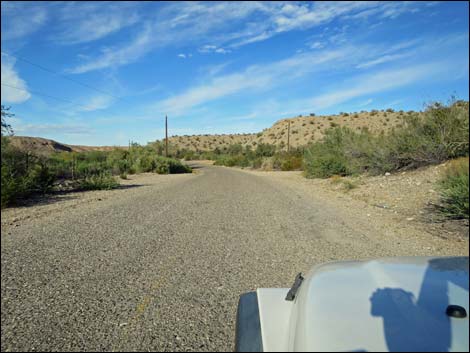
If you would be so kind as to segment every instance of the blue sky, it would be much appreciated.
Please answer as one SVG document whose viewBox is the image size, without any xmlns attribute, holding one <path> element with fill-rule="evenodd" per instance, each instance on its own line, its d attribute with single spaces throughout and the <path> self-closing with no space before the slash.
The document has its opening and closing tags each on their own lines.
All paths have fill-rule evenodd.
<svg viewBox="0 0 470 353">
<path fill-rule="evenodd" d="M 425 103 L 436 100 L 447 102 L 451 95 L 468 100 L 469 72 L 469 6 L 467 2 L 212 2 L 162 2 L 1 2 L 2 33 L 1 38 L 1 101 L 17 115 L 9 120 L 17 135 L 41 136 L 72 144 L 103 145 L 126 145 L 130 139 L 143 144 L 164 137 L 164 114 L 169 116 L 170 135 L 258 132 L 282 118 L 312 113 L 321 114 L 388 108 L 422 110 Z"/>
</svg>

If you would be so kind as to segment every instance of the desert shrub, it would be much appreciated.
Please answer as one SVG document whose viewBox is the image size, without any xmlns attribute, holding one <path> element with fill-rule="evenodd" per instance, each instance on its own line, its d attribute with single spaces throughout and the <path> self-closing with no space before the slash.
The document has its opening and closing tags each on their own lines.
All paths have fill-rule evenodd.
<svg viewBox="0 0 470 353">
<path fill-rule="evenodd" d="M 250 163 L 249 159 L 242 155 L 232 156 L 228 155 L 225 155 L 221 156 L 217 159 L 216 160 L 214 164 L 217 165 L 221 165 L 231 167 L 238 166 L 243 167 L 247 167 L 251 164 Z"/>
<path fill-rule="evenodd" d="M 329 179 L 331 183 L 331 184 L 335 185 L 340 183 L 342 181 L 342 177 L 338 175 L 332 175 Z"/>
<path fill-rule="evenodd" d="M 1 206 L 4 207 L 15 203 L 18 199 L 25 198 L 34 193 L 45 193 L 51 188 L 55 178 L 55 176 L 48 165 L 46 159 L 37 157 L 31 153 L 22 151 L 10 146 L 9 142 L 7 137 L 2 136 L 1 145 Z"/>
<path fill-rule="evenodd" d="M 84 190 L 109 189 L 118 184 L 113 175 L 120 175 L 122 179 L 137 172 L 184 173 L 192 172 L 190 168 L 182 164 L 179 160 L 158 156 L 153 145 L 146 146 L 132 145 L 129 150 L 118 149 L 110 151 L 97 151 L 78 153 L 62 152 L 53 154 L 48 157 L 39 157 L 29 152 L 25 152 L 9 146 L 8 139 L 2 136 L 2 202 L 2 207 L 9 205 L 32 194 L 48 192 L 56 182 L 60 184 L 66 179 L 75 179 L 76 183 L 68 185 L 76 186 Z"/>
<path fill-rule="evenodd" d="M 461 158 L 451 161 L 448 166 L 447 166 L 439 183 L 440 192 L 441 192 L 442 203 L 440 210 L 444 215 L 450 218 L 464 218 L 469 219 L 469 159 L 468 158 Z"/>
<path fill-rule="evenodd" d="M 83 179 L 79 181 L 79 188 L 83 190 L 107 190 L 111 189 L 116 188 L 119 184 L 113 176 L 109 174 L 105 173 L 100 173 L 100 174 L 88 176 Z"/>
<path fill-rule="evenodd" d="M 353 181 L 349 180 L 343 180 L 342 183 L 343 189 L 346 189 L 344 190 L 349 191 L 358 187 L 357 183 Z"/>
<path fill-rule="evenodd" d="M 376 174 L 407 168 L 407 169 L 441 162 L 451 158 L 463 156 L 468 156 L 469 138 L 468 104 L 453 102 L 446 106 L 439 104 L 430 105 L 422 115 L 414 114 L 403 118 L 403 125 L 386 134 L 373 135 L 365 127 L 358 132 L 347 128 L 331 128 L 326 131 L 324 139 L 310 146 L 304 156 L 304 163 L 307 177 L 328 177 L 336 174 L 341 175 L 347 175 L 365 172 Z"/>
<path fill-rule="evenodd" d="M 355 131 L 346 127 L 336 127 L 327 130 L 324 139 L 310 146 L 306 151 L 304 155 L 304 164 L 307 177 L 320 177 L 324 178 L 336 175 L 344 176 L 354 174 L 361 172 L 371 172 L 375 174 L 377 170 L 388 169 L 384 162 L 384 150 L 380 143 L 381 139 L 375 138 L 368 130 Z"/>
<path fill-rule="evenodd" d="M 286 156 L 282 161 L 280 167 L 281 171 L 287 171 L 298 170 L 302 169 L 302 166 L 303 160 L 301 156 Z"/>
<path fill-rule="evenodd" d="M 327 130 L 323 142 L 316 143 L 312 145 L 306 150 L 304 158 L 304 166 L 307 177 L 318 177 L 323 178 L 330 177 L 334 175 L 340 175 L 342 176 L 350 174 L 351 172 L 348 166 L 348 162 L 343 152 L 342 135 L 341 130 L 337 128 L 333 129 Z"/>
<path fill-rule="evenodd" d="M 233 156 L 242 153 L 243 149 L 243 148 L 241 144 L 232 144 L 228 146 L 228 148 L 227 153 Z"/>
<path fill-rule="evenodd" d="M 262 167 L 263 162 L 263 158 L 259 157 L 255 158 L 252 162 L 252 167 L 256 169 L 258 169 Z"/>
<path fill-rule="evenodd" d="M 168 158 L 167 157 L 165 163 L 169 164 L 168 165 L 168 168 L 169 174 L 174 174 L 191 173 L 192 171 L 190 167 L 181 163 L 180 161 L 174 159 Z"/>
<path fill-rule="evenodd" d="M 258 144 L 256 149 L 255 151 L 255 155 L 258 157 L 268 157 L 273 156 L 276 150 L 276 146 L 269 144 L 265 143 L 262 143 Z"/>
<path fill-rule="evenodd" d="M 390 145 L 390 157 L 396 169 L 407 167 L 417 167 L 425 165 L 438 163 L 453 158 L 464 156 L 468 156 L 469 146 L 469 130 L 468 105 L 459 105 L 458 102 L 451 102 L 448 106 L 436 103 L 428 106 L 423 115 L 413 114 L 404 118 L 403 127 L 395 130 L 389 135 L 387 139 Z"/>
</svg>

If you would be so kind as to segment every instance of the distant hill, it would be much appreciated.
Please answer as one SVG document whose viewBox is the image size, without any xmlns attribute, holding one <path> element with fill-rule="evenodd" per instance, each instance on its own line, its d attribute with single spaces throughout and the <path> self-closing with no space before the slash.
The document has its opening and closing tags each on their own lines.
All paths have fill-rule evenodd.
<svg viewBox="0 0 470 353">
<path fill-rule="evenodd" d="M 261 132 L 254 134 L 193 135 L 175 136 L 169 137 L 169 145 L 174 149 L 185 149 L 197 151 L 203 151 L 212 150 L 216 148 L 222 149 L 231 144 L 242 144 L 243 146 L 250 145 L 255 149 L 257 144 L 264 143 L 274 144 L 281 147 L 287 145 L 287 138 L 288 124 L 290 120 L 290 146 L 295 147 L 304 146 L 311 142 L 316 141 L 322 138 L 326 129 L 336 126 L 345 126 L 355 130 L 358 130 L 366 128 L 373 133 L 385 132 L 401 123 L 401 117 L 415 112 L 396 112 L 391 109 L 379 111 L 375 110 L 368 112 L 364 111 L 355 113 L 341 113 L 336 115 L 318 116 L 301 116 L 279 120 L 273 126 L 265 129 Z"/>
<path fill-rule="evenodd" d="M 336 115 L 318 116 L 312 115 L 281 119 L 272 126 L 258 133 L 250 134 L 216 134 L 172 136 L 168 139 L 171 150 L 182 149 L 197 151 L 206 151 L 218 148 L 222 150 L 232 144 L 250 145 L 254 148 L 261 143 L 273 144 L 280 147 L 286 146 L 288 126 L 290 121 L 290 145 L 295 148 L 300 146 L 304 146 L 311 142 L 320 140 L 328 128 L 336 126 L 345 126 L 355 130 L 367 129 L 374 133 L 385 132 L 401 123 L 401 118 L 414 112 L 395 111 L 390 109 L 381 111 L 373 110 L 369 112 L 364 111 L 355 113 L 341 113 Z M 59 152 L 66 151 L 70 152 L 101 151 L 107 151 L 116 148 L 128 148 L 120 146 L 83 146 L 63 144 L 49 139 L 35 137 L 11 136 L 11 144 L 21 149 L 43 155 L 47 155 L 53 152 Z"/>
<path fill-rule="evenodd" d="M 89 146 L 71 145 L 63 144 L 53 140 L 38 137 L 16 136 L 10 136 L 9 139 L 11 145 L 23 151 L 29 151 L 35 154 L 47 156 L 54 152 L 75 152 L 98 151 L 106 151 L 111 150 L 115 148 L 126 148 L 128 147 L 114 146 Z"/>
</svg>

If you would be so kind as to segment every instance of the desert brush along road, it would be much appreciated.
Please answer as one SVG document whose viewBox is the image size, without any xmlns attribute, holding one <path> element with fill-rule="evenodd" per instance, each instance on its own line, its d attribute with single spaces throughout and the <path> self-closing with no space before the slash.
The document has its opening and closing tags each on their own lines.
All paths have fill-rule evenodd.
<svg viewBox="0 0 470 353">
<path fill-rule="evenodd" d="M 69 194 L 63 199 L 23 208 L 25 217 L 2 222 L 1 264 L 1 351 L 22 350 L 79 350 L 88 351 L 105 350 L 158 351 L 173 350 L 233 350 L 237 301 L 241 293 L 260 287 L 289 287 L 297 273 L 308 271 L 313 265 L 328 261 L 410 255 L 457 255 L 469 250 L 462 245 L 445 247 L 444 240 L 415 238 L 376 224 L 366 218 L 362 219 L 349 216 L 344 211 L 293 188 L 286 188 L 274 179 L 234 169 L 198 164 L 193 175 L 150 175 L 134 176 L 127 186 L 117 190 Z M 421 244 L 426 241 L 438 245 L 432 249 Z"/>
</svg>

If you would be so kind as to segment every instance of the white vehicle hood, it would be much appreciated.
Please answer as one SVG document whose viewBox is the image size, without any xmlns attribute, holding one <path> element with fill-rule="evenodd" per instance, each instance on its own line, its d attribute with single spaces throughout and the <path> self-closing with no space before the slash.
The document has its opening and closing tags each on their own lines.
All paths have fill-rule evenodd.
<svg viewBox="0 0 470 353">
<path fill-rule="evenodd" d="M 443 258 L 421 257 L 402 257 L 362 262 L 340 262 L 322 265 L 313 269 L 306 277 L 290 307 L 289 314 L 283 313 L 283 317 L 288 317 L 288 328 L 285 339 L 277 336 L 277 342 L 284 340 L 283 348 L 292 351 L 468 351 L 468 318 L 454 318 L 447 315 L 446 310 L 449 305 L 459 305 L 468 312 L 469 301 L 468 290 L 468 258 L 462 257 Z M 262 299 L 260 311 L 265 313 L 269 311 Z M 269 340 L 269 332 L 263 332 L 263 338 Z M 268 350 L 270 345 L 266 341 Z M 258 294 L 263 295 L 263 290 Z"/>
</svg>

